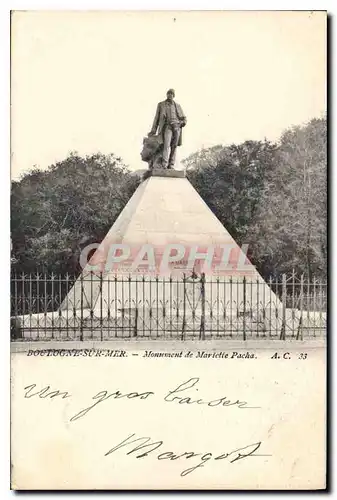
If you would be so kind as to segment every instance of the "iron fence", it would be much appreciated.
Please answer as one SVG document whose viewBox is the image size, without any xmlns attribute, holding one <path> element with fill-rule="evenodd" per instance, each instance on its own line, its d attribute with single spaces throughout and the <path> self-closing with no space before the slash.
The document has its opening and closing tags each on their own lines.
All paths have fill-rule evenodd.
<svg viewBox="0 0 337 500">
<path fill-rule="evenodd" d="M 139 276 L 114 276 L 97 273 L 82 274 L 77 280 L 75 276 L 38 274 L 13 275 L 11 281 L 11 340 L 107 340 L 115 338 L 145 338 L 184 339 L 232 338 L 246 340 L 252 338 L 270 338 L 302 340 L 306 337 L 325 336 L 327 319 L 327 284 L 315 279 L 310 282 L 302 276 L 298 277 L 294 274 L 265 282 L 261 277 L 227 276 L 184 275 L 179 277 Z"/>
</svg>

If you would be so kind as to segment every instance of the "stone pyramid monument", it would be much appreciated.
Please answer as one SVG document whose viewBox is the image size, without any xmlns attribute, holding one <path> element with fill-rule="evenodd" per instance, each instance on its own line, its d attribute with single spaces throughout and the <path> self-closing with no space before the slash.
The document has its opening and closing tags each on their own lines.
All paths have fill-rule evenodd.
<svg viewBox="0 0 337 500">
<path fill-rule="evenodd" d="M 141 309 L 144 316 L 147 310 L 158 309 L 158 304 L 170 304 L 171 310 L 187 301 L 193 318 L 206 312 L 211 317 L 231 315 L 237 317 L 250 313 L 251 317 L 264 311 L 264 317 L 270 317 L 267 310 L 282 309 L 280 301 L 249 261 L 226 229 L 209 208 L 192 186 L 182 171 L 166 170 L 153 170 L 137 189 L 113 225 L 61 305 L 60 310 L 89 310 L 101 317 L 118 315 L 120 311 Z M 129 257 L 114 268 L 106 266 L 108 253 L 115 244 L 131 250 Z M 170 268 L 161 272 L 160 263 L 169 250 L 178 245 L 186 249 L 186 255 L 170 264 Z M 214 250 L 214 257 L 207 271 L 202 274 L 204 259 L 192 259 L 193 268 L 187 266 L 192 252 L 198 258 L 210 248 Z M 148 257 L 152 253 L 155 263 L 155 268 L 132 267 L 141 248 L 142 257 Z M 218 269 L 228 250 L 225 269 Z"/>
</svg>

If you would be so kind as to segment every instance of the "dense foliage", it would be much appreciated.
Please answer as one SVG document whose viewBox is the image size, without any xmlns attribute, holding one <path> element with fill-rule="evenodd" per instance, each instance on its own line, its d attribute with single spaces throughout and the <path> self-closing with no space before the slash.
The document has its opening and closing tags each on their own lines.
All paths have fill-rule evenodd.
<svg viewBox="0 0 337 500">
<path fill-rule="evenodd" d="M 239 244 L 249 244 L 249 256 L 264 276 L 295 272 L 297 274 L 305 273 L 310 279 L 313 275 L 320 277 L 326 277 L 327 251 L 327 128 L 326 118 L 312 120 L 305 126 L 292 128 L 284 132 L 278 143 L 247 141 L 242 144 L 214 148 L 194 154 L 185 160 L 190 180 L 206 202 L 229 231 Z"/>
<path fill-rule="evenodd" d="M 267 141 L 247 141 L 239 145 L 221 146 L 205 149 L 190 156 L 184 161 L 189 180 L 239 244 L 248 243 L 252 260 L 264 276 L 275 275 L 284 272 L 304 273 L 310 276 L 325 277 L 327 258 L 327 126 L 325 118 L 311 120 L 306 126 L 292 128 L 284 132 L 278 143 Z M 78 259 L 81 249 L 89 243 L 101 241 L 138 185 L 139 177 L 131 174 L 119 158 L 113 155 L 91 155 L 84 158 L 72 153 L 67 159 L 52 166 L 46 171 L 34 169 L 17 182 L 12 182 L 12 225 L 13 265 L 18 271 L 43 270 L 74 273 L 79 271 Z"/>
<path fill-rule="evenodd" d="M 135 190 L 139 182 L 138 178 L 131 175 L 120 159 L 113 155 L 96 154 L 84 158 L 72 153 L 68 158 L 50 167 L 47 171 L 33 170 L 27 174 L 18 182 L 12 182 L 11 232 L 13 252 L 12 260 L 14 268 L 19 271 L 44 270 L 63 273 L 75 273 L 79 271 L 79 256 L 83 247 L 91 243 L 101 241 Z"/>
</svg>

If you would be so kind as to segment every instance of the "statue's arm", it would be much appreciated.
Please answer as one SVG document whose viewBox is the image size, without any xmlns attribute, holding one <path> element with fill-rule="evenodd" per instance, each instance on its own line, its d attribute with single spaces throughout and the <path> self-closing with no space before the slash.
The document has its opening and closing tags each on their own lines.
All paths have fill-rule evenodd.
<svg viewBox="0 0 337 500">
<path fill-rule="evenodd" d="M 187 123 L 187 118 L 183 111 L 181 106 L 179 104 L 180 112 L 180 122 L 182 127 L 184 127 Z"/>
<path fill-rule="evenodd" d="M 152 127 L 150 133 L 151 134 L 155 135 L 159 124 L 160 106 L 159 104 L 158 104 Z"/>
</svg>

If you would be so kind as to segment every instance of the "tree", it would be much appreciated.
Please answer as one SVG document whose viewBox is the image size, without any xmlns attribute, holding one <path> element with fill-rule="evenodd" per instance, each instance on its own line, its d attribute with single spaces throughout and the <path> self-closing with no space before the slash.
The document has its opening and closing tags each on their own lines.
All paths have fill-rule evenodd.
<svg viewBox="0 0 337 500">
<path fill-rule="evenodd" d="M 284 132 L 281 138 L 278 150 L 278 160 L 265 184 L 258 212 L 249 230 L 248 235 L 252 242 L 259 265 L 264 269 L 264 273 L 287 272 L 294 270 L 298 273 L 305 273 L 310 280 L 314 274 L 319 277 L 326 277 L 327 249 L 327 200 L 326 196 L 327 188 L 327 127 L 326 118 L 311 120 L 307 125 L 300 127 L 294 127 Z"/>
<path fill-rule="evenodd" d="M 194 156 L 194 166 L 192 162 L 193 157 L 188 158 L 189 168 L 187 172 L 188 178 L 204 200 L 234 238 L 239 244 L 247 243 L 246 238 L 249 227 L 258 209 L 265 181 L 275 164 L 277 145 L 269 141 L 247 141 L 238 145 L 233 144 L 226 147 L 217 146 Z"/>
<path fill-rule="evenodd" d="M 79 271 L 79 256 L 83 247 L 93 242 L 100 242 L 127 202 L 139 183 L 139 178 L 131 175 L 121 159 L 112 154 L 108 155 L 98 154 L 82 157 L 73 152 L 66 159 L 51 166 L 45 171 L 34 169 L 17 182 L 12 182 L 12 195 L 11 199 L 12 213 L 11 227 L 14 262 L 14 268 L 20 271 L 29 271 L 38 268 L 50 271 L 75 273 Z"/>
<path fill-rule="evenodd" d="M 247 141 L 241 144 L 224 147 L 219 146 L 199 151 L 184 160 L 188 177 L 201 196 L 239 244 L 247 243 L 249 247 L 249 257 L 265 278 L 282 273 L 304 273 L 311 279 L 313 275 L 321 278 L 326 276 L 327 250 L 327 201 L 326 197 L 327 185 L 326 167 L 327 161 L 327 127 L 326 118 L 312 119 L 308 124 L 291 128 L 283 133 L 278 144 L 267 141 Z"/>
</svg>

